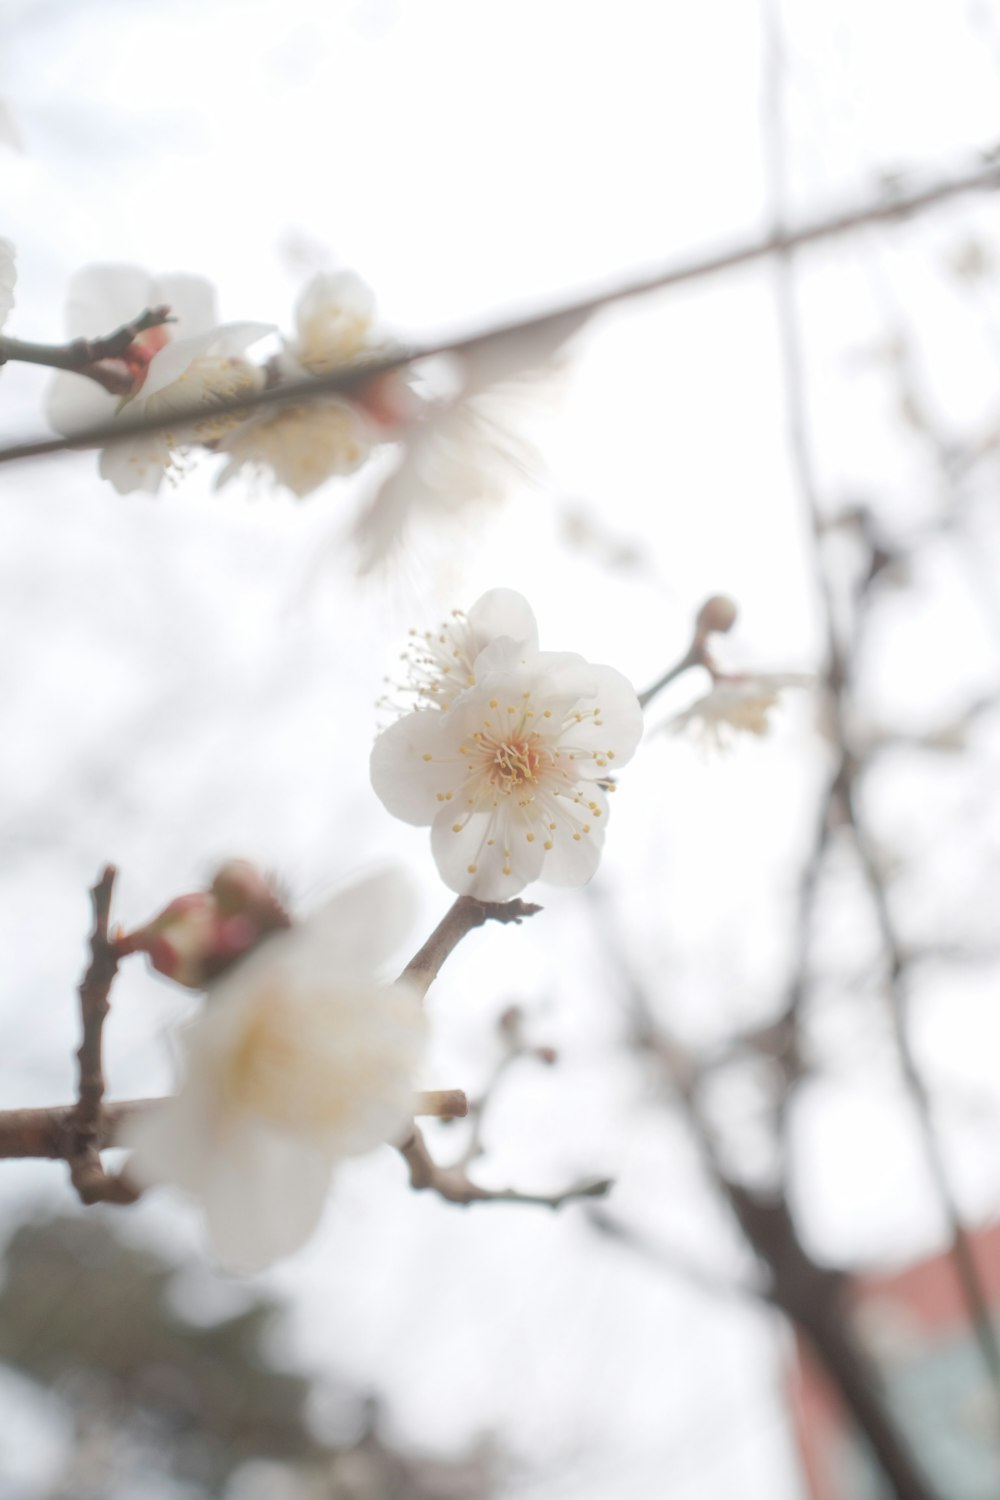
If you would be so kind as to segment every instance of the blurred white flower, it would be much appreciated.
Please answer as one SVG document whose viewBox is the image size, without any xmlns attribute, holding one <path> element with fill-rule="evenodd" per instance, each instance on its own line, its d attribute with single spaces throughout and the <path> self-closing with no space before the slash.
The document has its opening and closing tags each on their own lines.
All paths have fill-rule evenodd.
<svg viewBox="0 0 1000 1500">
<path fill-rule="evenodd" d="M 187 274 L 154 278 L 137 266 L 97 265 L 80 270 L 71 283 L 66 327 L 70 338 L 106 335 L 149 307 L 168 305 L 173 321 L 140 334 L 119 363 L 129 379 L 130 394 L 123 401 L 86 376 L 63 372 L 55 377 L 48 400 L 48 418 L 56 430 L 70 436 L 89 425 L 119 417 L 125 430 L 129 421 L 142 416 L 168 416 L 198 402 L 207 405 L 262 388 L 265 372 L 242 357 L 246 349 L 272 331 L 270 324 L 244 323 L 216 326 L 214 291 L 205 279 Z M 182 451 L 194 445 L 215 445 L 240 418 L 207 416 L 182 429 L 143 435 L 113 444 L 101 452 L 100 471 L 122 494 L 140 489 L 154 494 Z"/>
<path fill-rule="evenodd" d="M 570 339 L 583 325 L 589 314 L 558 314 L 528 327 L 480 339 L 457 354 L 458 388 L 449 399 L 419 401 L 393 434 L 401 443 L 400 461 L 371 498 L 354 529 L 364 572 L 386 559 L 403 540 L 410 520 L 416 516 L 433 523 L 474 502 L 500 502 L 515 479 L 529 477 L 537 465 L 537 453 L 518 431 L 522 410 L 541 376 L 552 371 Z"/>
<path fill-rule="evenodd" d="M 217 488 L 233 479 L 242 471 L 265 476 L 289 489 L 297 498 L 304 498 L 332 477 L 350 474 L 363 464 L 370 454 L 373 437 L 360 412 L 345 401 L 329 399 L 272 408 L 243 423 L 220 443 L 220 448 L 229 456 L 216 481 Z"/>
<path fill-rule="evenodd" d="M 235 428 L 220 445 L 229 457 L 216 482 L 218 488 L 244 471 L 270 478 L 302 499 L 330 478 L 350 474 L 364 463 L 375 444 L 388 436 L 379 430 L 377 418 L 362 405 L 340 398 L 327 398 L 261 411 Z M 316 274 L 300 294 L 295 311 L 297 338 L 285 344 L 273 367 L 279 382 L 325 374 L 379 347 L 373 324 L 375 298 L 369 287 L 352 271 Z"/>
<path fill-rule="evenodd" d="M 209 1235 L 219 1261 L 232 1271 L 256 1271 L 303 1245 L 319 1223 L 335 1163 L 406 1135 L 414 1110 L 414 1075 L 423 1049 L 424 1023 L 418 997 L 404 986 L 376 984 L 375 968 L 390 956 L 409 923 L 408 895 L 396 878 L 383 874 L 343 892 L 307 922 L 267 940 L 216 983 L 200 1016 L 181 1033 L 184 1072 L 177 1095 L 132 1124 L 124 1144 L 132 1148 L 128 1171 L 143 1186 L 171 1183 L 196 1196 L 205 1212 Z"/>
<path fill-rule="evenodd" d="M 458 609 L 435 631 L 410 631 L 411 640 L 402 657 L 409 678 L 401 689 L 416 699 L 416 707 L 446 708 L 466 689 L 476 684 L 475 664 L 480 655 L 494 640 L 505 638 L 520 644 L 530 653 L 538 650 L 538 632 L 534 614 L 526 599 L 515 591 L 501 588 L 487 591 L 466 614 Z"/>
<path fill-rule="evenodd" d="M 416 708 L 380 735 L 372 751 L 371 770 L 374 789 L 390 812 L 408 823 L 431 826 L 432 850 L 443 880 L 453 890 L 487 900 L 508 900 L 535 879 L 571 887 L 589 881 L 599 862 L 607 814 L 606 789 L 615 770 L 632 756 L 642 734 L 642 713 L 634 689 L 615 668 L 590 664 L 576 654 L 537 652 L 532 634 L 519 640 L 503 634 L 484 647 L 471 661 L 473 683 L 455 696 L 446 688 L 439 713 Z M 479 603 L 502 618 L 518 596 L 497 590 Z M 519 600 L 522 624 L 532 620 L 526 602 Z"/>
<path fill-rule="evenodd" d="M 0 327 L 1 329 L 14 305 L 14 289 L 16 282 L 16 257 L 15 248 L 11 241 L 0 237 Z"/>
<path fill-rule="evenodd" d="M 749 674 L 742 676 L 719 676 L 709 692 L 662 726 L 669 732 L 690 734 L 708 748 L 725 749 L 742 733 L 763 736 L 769 732 L 771 711 L 779 704 L 782 692 L 788 688 L 814 686 L 815 677 L 807 673 L 786 672 Z"/>
<path fill-rule="evenodd" d="M 374 329 L 375 297 L 370 287 L 353 271 L 319 272 L 309 281 L 298 298 L 295 311 L 297 339 L 290 347 L 290 353 L 307 372 L 317 375 L 327 373 L 378 346 Z"/>
</svg>

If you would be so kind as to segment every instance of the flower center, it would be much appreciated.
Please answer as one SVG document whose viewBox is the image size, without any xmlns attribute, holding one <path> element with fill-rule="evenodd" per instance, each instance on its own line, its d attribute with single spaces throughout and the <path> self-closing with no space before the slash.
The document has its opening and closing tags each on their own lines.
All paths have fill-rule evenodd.
<svg viewBox="0 0 1000 1500">
<path fill-rule="evenodd" d="M 277 993 L 262 993 L 241 1039 L 229 1057 L 223 1083 L 224 1094 L 230 1104 L 256 1114 L 278 1128 L 305 1134 L 340 1127 L 349 1112 L 349 1091 L 345 1089 L 322 1024 L 282 1002 Z"/>
<path fill-rule="evenodd" d="M 526 783 L 536 783 L 544 753 L 528 739 L 520 739 L 499 744 L 496 748 L 489 771 L 490 780 L 502 791 L 508 794 Z"/>
</svg>

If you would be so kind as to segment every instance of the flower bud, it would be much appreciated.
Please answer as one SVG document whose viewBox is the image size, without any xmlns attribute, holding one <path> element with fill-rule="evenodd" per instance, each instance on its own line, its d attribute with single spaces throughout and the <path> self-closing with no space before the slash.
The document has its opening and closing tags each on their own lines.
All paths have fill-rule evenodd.
<svg viewBox="0 0 1000 1500">
<path fill-rule="evenodd" d="M 734 600 L 725 595 L 710 596 L 701 607 L 696 617 L 696 632 L 701 639 L 712 633 L 727 633 L 735 623 L 738 613 L 738 608 Z"/>
<path fill-rule="evenodd" d="M 219 870 L 209 891 L 186 894 L 175 899 L 160 913 L 137 931 L 117 939 L 118 953 L 145 952 L 154 969 L 186 987 L 200 990 L 273 932 L 291 926 L 290 918 L 265 880 L 247 861 L 232 860 Z"/>
</svg>

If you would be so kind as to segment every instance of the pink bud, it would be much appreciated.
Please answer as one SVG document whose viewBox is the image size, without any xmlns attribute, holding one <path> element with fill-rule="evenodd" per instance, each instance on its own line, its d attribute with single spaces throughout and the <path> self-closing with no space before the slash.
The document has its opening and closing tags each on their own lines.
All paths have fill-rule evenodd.
<svg viewBox="0 0 1000 1500">
<path fill-rule="evenodd" d="M 201 989 L 272 932 L 289 927 L 292 921 L 265 879 L 246 861 L 231 861 L 216 874 L 210 891 L 187 894 L 174 899 L 159 915 L 134 932 L 117 939 L 118 953 L 145 952 L 154 969 L 188 988 Z"/>
</svg>

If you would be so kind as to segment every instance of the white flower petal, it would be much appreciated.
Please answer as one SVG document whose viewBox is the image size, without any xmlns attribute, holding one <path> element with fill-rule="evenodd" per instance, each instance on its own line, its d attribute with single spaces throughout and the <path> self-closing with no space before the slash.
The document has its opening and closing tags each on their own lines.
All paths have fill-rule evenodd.
<svg viewBox="0 0 1000 1500">
<path fill-rule="evenodd" d="M 374 294 L 362 278 L 351 270 L 332 273 L 318 272 L 302 291 L 296 307 L 297 343 L 295 347 L 296 357 L 306 369 L 315 374 L 326 372 L 357 357 L 369 344 L 375 305 Z"/>
<path fill-rule="evenodd" d="M 643 714 L 634 687 L 623 674 L 608 666 L 594 666 L 589 669 L 593 675 L 593 689 L 585 698 L 581 695 L 580 708 L 593 711 L 582 715 L 571 735 L 574 745 L 591 752 L 597 760 L 610 754 L 611 767 L 592 770 L 587 774 L 606 775 L 631 758 L 641 740 L 644 728 Z"/>
<path fill-rule="evenodd" d="M 418 711 L 405 716 L 381 734 L 372 749 L 370 771 L 373 788 L 388 810 L 403 821 L 421 826 L 432 823 L 444 802 L 451 803 L 464 774 L 464 765 L 450 735 L 442 736 L 440 716 L 423 711 Z"/>
<path fill-rule="evenodd" d="M 600 787 L 585 785 L 577 789 L 583 800 L 580 804 L 568 798 L 559 798 L 552 806 L 554 828 L 548 833 L 553 847 L 546 853 L 543 879 L 548 883 L 559 886 L 574 887 L 586 884 L 595 872 L 600 860 L 607 824 L 607 797 Z"/>
<path fill-rule="evenodd" d="M 174 337 L 187 337 L 207 331 L 217 324 L 215 287 L 206 278 L 190 273 L 172 273 L 157 277 L 150 285 L 151 305 L 168 304 L 174 320 L 169 326 Z M 137 307 L 131 317 L 143 309 Z"/>
<path fill-rule="evenodd" d="M 541 874 L 544 855 L 542 832 L 533 832 L 531 824 L 511 817 L 502 809 L 474 813 L 458 820 L 450 807 L 439 814 L 432 827 L 432 851 L 443 881 L 454 891 L 489 901 L 504 901 L 510 899 Z"/>
<path fill-rule="evenodd" d="M 273 965 L 283 961 L 286 948 L 294 962 L 322 969 L 343 982 L 353 982 L 370 975 L 396 951 L 412 927 L 415 916 L 415 898 L 409 882 L 397 871 L 382 871 L 356 883 L 333 895 L 325 905 L 286 934 L 273 937 L 260 952 L 260 959 Z M 237 970 L 232 979 L 241 988 L 246 981 Z M 228 981 L 222 979 L 213 992 L 216 999 Z M 243 962 L 248 966 L 255 961 L 253 955 Z"/>
<path fill-rule="evenodd" d="M 49 423 L 57 432 L 68 435 L 92 425 L 113 419 L 120 400 L 90 378 L 68 372 L 58 372 L 49 386 L 46 401 L 46 413 Z"/>
<path fill-rule="evenodd" d="M 119 493 L 124 494 L 140 491 L 155 495 L 158 491 L 171 460 L 170 448 L 165 439 L 156 433 L 114 442 L 100 452 L 99 473 L 111 482 Z"/>
<path fill-rule="evenodd" d="M 148 272 L 136 265 L 107 263 L 87 266 L 76 272 L 69 282 L 66 316 L 67 331 L 70 338 L 91 338 L 109 334 L 155 302 L 153 281 Z"/>
<path fill-rule="evenodd" d="M 273 326 L 260 323 L 242 322 L 213 328 L 191 337 L 174 339 L 155 355 L 150 362 L 146 378 L 138 399 L 125 410 L 139 409 L 170 386 L 180 380 L 201 357 L 211 355 L 226 357 L 238 355 L 273 331 Z M 198 390 L 192 390 L 190 397 L 192 401 L 199 399 Z"/>
<path fill-rule="evenodd" d="M 220 1264 L 232 1273 L 255 1273 L 302 1247 L 317 1229 L 331 1184 L 331 1161 L 325 1153 L 293 1137 L 283 1136 L 243 1117 L 229 1130 L 220 1148 L 213 1152 L 201 1195 L 210 1239 Z"/>
<path fill-rule="evenodd" d="M 481 651 L 497 638 L 508 638 L 519 643 L 531 653 L 538 650 L 538 633 L 536 619 L 529 603 L 519 592 L 504 588 L 496 588 L 485 593 L 468 612 L 467 623 Z"/>
</svg>

